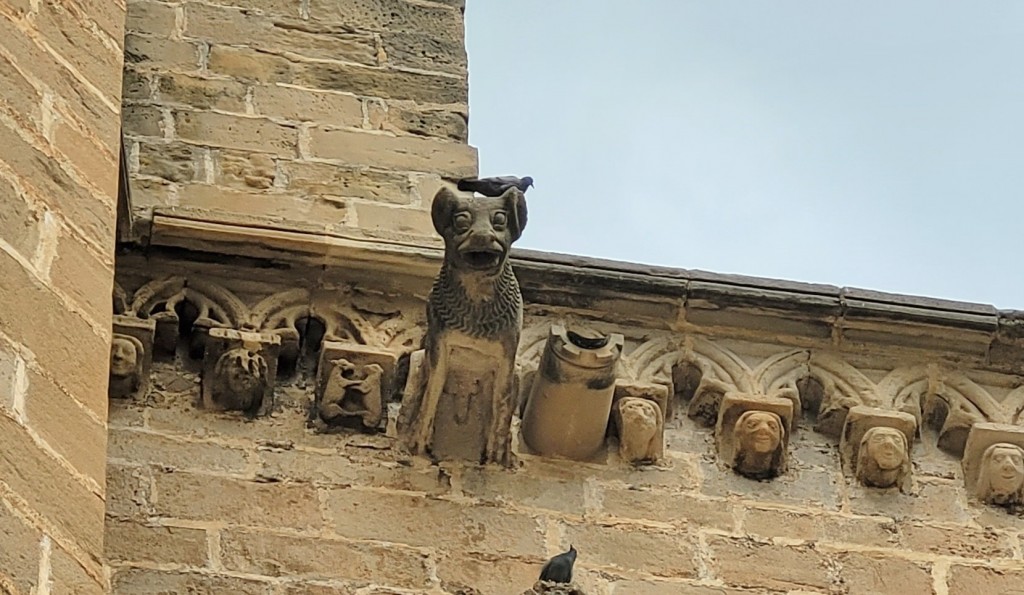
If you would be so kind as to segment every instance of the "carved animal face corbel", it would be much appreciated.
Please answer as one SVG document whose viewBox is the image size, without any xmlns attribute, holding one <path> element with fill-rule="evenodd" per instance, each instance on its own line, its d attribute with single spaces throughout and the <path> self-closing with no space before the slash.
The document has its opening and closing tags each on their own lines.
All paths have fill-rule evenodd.
<svg viewBox="0 0 1024 595">
<path fill-rule="evenodd" d="M 324 341 L 318 372 L 316 399 L 316 409 L 319 422 L 329 427 L 354 427 L 358 429 L 376 430 L 382 422 L 387 401 L 393 389 L 397 358 L 392 352 L 344 342 Z"/>
</svg>

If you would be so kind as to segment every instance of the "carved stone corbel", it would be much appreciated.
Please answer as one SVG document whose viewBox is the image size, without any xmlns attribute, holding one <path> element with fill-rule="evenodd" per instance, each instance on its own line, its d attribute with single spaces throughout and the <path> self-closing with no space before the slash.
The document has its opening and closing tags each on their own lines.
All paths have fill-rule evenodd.
<svg viewBox="0 0 1024 595">
<path fill-rule="evenodd" d="M 591 459 L 602 449 L 611 412 L 612 401 L 615 390 L 615 368 L 622 351 L 624 339 L 619 333 L 605 336 L 583 329 L 570 330 L 561 325 L 553 325 L 525 408 L 522 426 L 522 435 L 527 446 L 538 454 L 580 460 Z"/>
<path fill-rule="evenodd" d="M 898 488 L 904 491 L 909 488 L 911 477 L 911 451 L 916 433 L 916 419 L 911 414 L 864 406 L 853 406 L 847 413 L 841 436 L 840 449 L 846 473 L 852 473 L 862 485 L 879 488 Z"/>
<path fill-rule="evenodd" d="M 614 425 L 619 441 L 619 455 L 622 460 L 633 464 L 658 462 L 664 455 L 664 434 L 666 411 L 669 406 L 669 386 L 662 384 L 642 384 L 619 380 L 615 386 L 612 409 Z"/>
<path fill-rule="evenodd" d="M 275 334 L 240 331 L 232 329 L 212 328 L 206 334 L 204 360 L 202 376 L 202 400 L 204 408 L 220 411 L 241 411 L 250 416 L 261 415 L 271 408 L 281 338 Z"/>
<path fill-rule="evenodd" d="M 116 315 L 113 318 L 113 333 L 111 348 L 108 395 L 113 398 L 143 398 L 148 390 L 156 323 L 151 320 L 144 320 L 128 316 Z"/>
<path fill-rule="evenodd" d="M 980 501 L 989 504 L 1018 510 L 1024 503 L 1024 427 L 993 423 L 977 423 L 972 426 L 968 436 L 962 462 L 966 487 L 969 493 Z"/>
<path fill-rule="evenodd" d="M 393 353 L 361 345 L 330 341 L 325 341 L 322 348 L 318 372 L 315 405 L 318 419 L 328 427 L 344 427 L 374 430 L 379 427 L 384 418 L 387 395 L 391 395 L 398 358 Z"/>
<path fill-rule="evenodd" d="M 788 460 L 788 446 L 794 415 L 794 408 L 792 399 L 737 393 L 728 393 L 723 397 L 715 430 L 720 460 L 729 465 L 736 473 L 752 479 L 770 479 L 785 472 Z"/>
<path fill-rule="evenodd" d="M 498 198 L 482 198 L 455 192 L 446 187 L 436 193 L 431 208 L 433 227 L 444 240 L 446 255 L 427 301 L 427 324 L 419 384 L 407 384 L 396 428 L 412 453 L 429 455 L 437 460 L 463 460 L 512 466 L 515 460 L 510 436 L 516 398 L 515 360 L 522 326 L 522 296 L 508 256 L 512 243 L 520 237 L 527 220 L 525 195 L 513 187 Z"/>
</svg>

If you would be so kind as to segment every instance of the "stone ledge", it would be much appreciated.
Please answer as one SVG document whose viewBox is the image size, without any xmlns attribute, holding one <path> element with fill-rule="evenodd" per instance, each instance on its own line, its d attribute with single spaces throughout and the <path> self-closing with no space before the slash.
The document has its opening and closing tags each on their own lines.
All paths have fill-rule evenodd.
<svg viewBox="0 0 1024 595">
<path fill-rule="evenodd" d="M 513 249 L 512 257 L 528 306 L 544 309 L 563 308 L 622 322 L 675 330 L 710 329 L 730 334 L 739 332 L 826 342 L 838 347 L 891 346 L 976 358 L 1010 372 L 1024 371 L 1024 343 L 1019 328 L 1024 312 L 998 310 L 990 305 L 885 293 L 861 289 L 638 264 L 578 256 Z M 285 267 L 308 266 L 341 269 L 360 275 L 395 274 L 409 280 L 409 290 L 420 293 L 431 283 L 444 254 L 438 242 L 426 246 L 427 238 L 398 234 L 381 239 L 355 230 L 343 234 L 311 223 L 298 227 L 289 222 L 257 221 L 241 216 L 173 208 L 155 212 L 148 240 L 149 249 L 169 248 L 266 260 Z"/>
</svg>

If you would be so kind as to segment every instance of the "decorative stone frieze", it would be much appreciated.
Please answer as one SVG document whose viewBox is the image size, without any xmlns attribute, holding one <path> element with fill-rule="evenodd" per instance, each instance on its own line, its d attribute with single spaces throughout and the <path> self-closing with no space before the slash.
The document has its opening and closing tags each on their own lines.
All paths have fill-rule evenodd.
<svg viewBox="0 0 1024 595">
<path fill-rule="evenodd" d="M 600 452 L 603 446 L 615 391 L 616 368 L 624 343 L 623 335 L 615 334 L 606 336 L 581 327 L 570 329 L 561 325 L 553 325 L 523 414 L 522 433 L 525 444 L 537 454 L 587 461 Z"/>
<path fill-rule="evenodd" d="M 723 398 L 715 431 L 720 460 L 729 465 L 736 473 L 752 479 L 769 479 L 784 473 L 787 467 L 788 445 L 794 416 L 792 399 L 735 393 L 728 393 Z"/>
<path fill-rule="evenodd" d="M 507 256 L 511 245 L 520 237 L 527 219 L 525 195 L 513 188 L 498 198 L 477 198 L 442 188 L 434 197 L 431 214 L 434 228 L 445 241 L 445 258 L 428 299 L 421 382 L 405 393 L 397 427 L 411 451 L 445 461 L 450 459 L 510 465 L 515 461 L 511 446 L 511 426 L 516 398 L 515 358 L 522 326 L 522 296 Z"/>
<path fill-rule="evenodd" d="M 217 411 L 240 411 L 252 417 L 265 413 L 271 408 L 281 340 L 279 335 L 215 328 L 208 331 L 202 374 L 202 401 L 205 408 Z"/>
<path fill-rule="evenodd" d="M 113 335 L 111 343 L 110 368 L 110 375 L 108 387 L 108 396 L 115 398 L 143 398 L 148 391 L 155 327 L 155 322 L 116 314 L 113 320 Z"/>
<path fill-rule="evenodd" d="M 1024 503 L 1024 427 L 991 423 L 978 423 L 971 427 L 962 461 L 965 483 L 970 494 L 985 503 L 1018 510 Z"/>
<path fill-rule="evenodd" d="M 315 408 L 318 420 L 326 427 L 344 427 L 377 430 L 384 419 L 387 396 L 392 393 L 397 359 L 393 353 L 365 346 L 331 341 L 327 341 L 323 344 L 318 370 Z"/>
<path fill-rule="evenodd" d="M 914 416 L 905 413 L 863 406 L 858 406 L 850 409 L 845 421 L 840 446 L 844 467 L 848 473 L 852 473 L 860 483 L 868 487 L 908 489 L 911 476 L 911 449 L 915 438 L 917 425 Z"/>
</svg>

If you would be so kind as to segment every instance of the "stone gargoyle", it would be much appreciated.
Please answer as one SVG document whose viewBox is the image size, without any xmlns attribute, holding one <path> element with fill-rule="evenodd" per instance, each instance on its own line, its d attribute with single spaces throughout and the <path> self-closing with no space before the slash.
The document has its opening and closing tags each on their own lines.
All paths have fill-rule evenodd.
<svg viewBox="0 0 1024 595">
<path fill-rule="evenodd" d="M 412 452 L 429 455 L 438 460 L 466 460 L 482 463 L 514 464 L 511 448 L 511 423 L 516 396 L 515 357 L 522 327 L 522 296 L 508 257 L 512 243 L 522 235 L 527 215 L 525 195 L 513 187 L 497 198 L 477 197 L 443 188 L 434 196 L 431 215 L 435 230 L 444 238 L 445 258 L 429 296 L 427 308 L 427 330 L 423 343 L 420 371 L 410 371 L 397 428 Z"/>
</svg>

